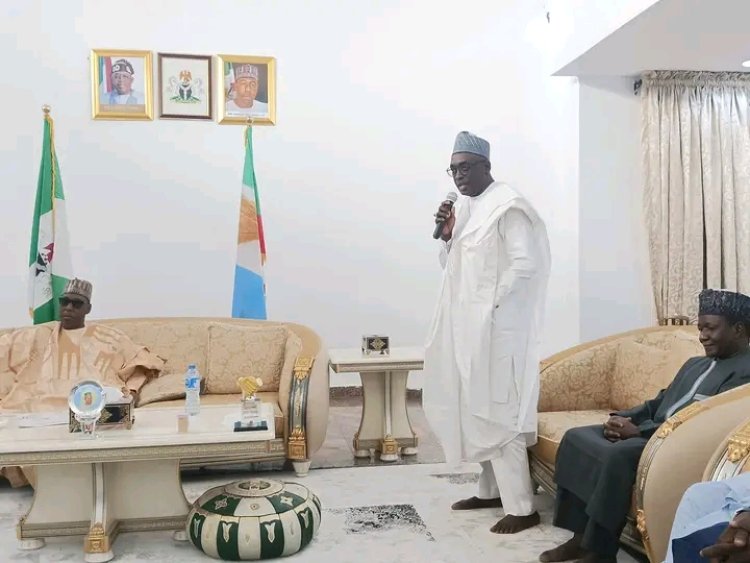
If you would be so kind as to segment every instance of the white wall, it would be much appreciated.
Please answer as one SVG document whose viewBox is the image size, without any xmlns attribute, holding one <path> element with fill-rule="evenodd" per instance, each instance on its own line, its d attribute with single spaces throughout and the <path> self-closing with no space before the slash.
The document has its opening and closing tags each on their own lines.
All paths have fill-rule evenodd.
<svg viewBox="0 0 750 563">
<path fill-rule="evenodd" d="M 388 333 L 395 345 L 422 344 L 433 308 L 439 276 L 435 243 L 431 237 L 433 208 L 452 186 L 445 172 L 456 132 L 471 129 L 491 140 L 495 175 L 523 190 L 548 223 L 553 255 L 545 348 L 547 354 L 578 342 L 577 87 L 572 79 L 547 77 L 555 49 L 548 37 L 544 13 L 536 3 L 514 0 L 494 3 L 466 0 L 457 11 L 453 2 L 377 0 L 345 3 L 339 1 L 199 0 L 130 1 L 126 8 L 97 0 L 7 0 L 0 5 L 0 50 L 4 53 L 1 94 L 6 112 L 0 137 L 4 201 L 0 213 L 4 243 L 0 249 L 0 305 L 3 326 L 27 324 L 26 279 L 29 233 L 40 154 L 43 104 L 52 104 L 61 172 L 66 193 L 75 273 L 94 282 L 94 317 L 230 315 L 243 152 L 241 127 L 183 121 L 123 122 L 91 120 L 88 52 L 93 48 L 127 48 L 169 52 L 273 55 L 278 59 L 278 125 L 255 131 L 256 164 L 269 250 L 267 273 L 269 317 L 306 323 L 320 332 L 330 347 L 357 346 L 363 333 Z"/>
<path fill-rule="evenodd" d="M 545 9 L 549 11 L 551 24 L 560 46 L 554 59 L 554 72 L 562 68 L 634 18 L 662 0 L 545 0 Z"/>
<path fill-rule="evenodd" d="M 580 313 L 580 339 L 586 341 L 624 331 L 655 324 L 656 320 L 651 289 L 647 239 L 643 216 L 640 135 L 640 98 L 633 94 L 633 80 L 629 78 L 587 78 L 580 81 L 579 134 L 580 138 L 579 161 Z"/>
</svg>

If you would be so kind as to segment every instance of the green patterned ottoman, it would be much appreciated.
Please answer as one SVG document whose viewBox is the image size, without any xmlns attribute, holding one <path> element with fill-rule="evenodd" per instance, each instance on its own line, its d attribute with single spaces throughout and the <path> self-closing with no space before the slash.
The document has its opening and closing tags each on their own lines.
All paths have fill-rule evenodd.
<svg viewBox="0 0 750 563">
<path fill-rule="evenodd" d="M 262 479 L 251 479 L 213 488 L 204 493 L 193 505 L 187 520 L 186 531 L 193 544 L 209 556 L 225 560 L 258 560 L 290 555 L 299 551 L 311 542 L 319 527 L 321 518 L 321 506 L 319 498 L 303 485 Z"/>
</svg>

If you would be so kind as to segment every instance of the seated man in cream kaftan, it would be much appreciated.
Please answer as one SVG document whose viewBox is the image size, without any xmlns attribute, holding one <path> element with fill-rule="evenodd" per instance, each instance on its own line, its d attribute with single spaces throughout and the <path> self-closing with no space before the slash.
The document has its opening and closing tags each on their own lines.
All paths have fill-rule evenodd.
<svg viewBox="0 0 750 563">
<path fill-rule="evenodd" d="M 147 348 L 135 344 L 124 334 L 116 329 L 94 324 L 85 325 L 85 317 L 91 310 L 91 284 L 87 281 L 75 279 L 69 282 L 60 298 L 60 322 L 52 322 L 16 330 L 0 337 L 0 413 L 13 413 L 67 411 L 69 391 L 81 380 L 94 379 L 103 385 L 121 389 L 124 394 L 136 394 L 149 378 L 158 376 L 165 363 L 163 359 L 149 352 Z M 18 468 L 3 468 L 1 472 L 15 486 L 26 484 Z"/>
<path fill-rule="evenodd" d="M 503 506 L 506 515 L 490 529 L 495 533 L 515 533 L 538 524 L 539 516 L 533 505 L 533 491 L 526 448 L 536 440 L 539 381 L 539 345 L 550 262 L 549 244 L 544 223 L 529 203 L 508 185 L 494 181 L 490 174 L 489 143 L 469 132 L 460 132 L 456 139 L 449 172 L 462 196 L 454 212 L 445 202 L 436 215 L 438 221 L 444 221 L 442 235 L 444 243 L 441 260 L 444 269 L 442 288 L 427 345 L 425 363 L 424 409 L 432 428 L 441 441 L 448 462 L 478 462 L 482 467 L 478 495 L 455 503 L 454 511 Z"/>
</svg>

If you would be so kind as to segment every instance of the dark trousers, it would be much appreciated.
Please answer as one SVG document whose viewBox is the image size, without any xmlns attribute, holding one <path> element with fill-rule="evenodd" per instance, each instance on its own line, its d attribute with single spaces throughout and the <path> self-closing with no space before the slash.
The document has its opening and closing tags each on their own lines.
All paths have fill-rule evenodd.
<svg viewBox="0 0 750 563">
<path fill-rule="evenodd" d="M 631 506 L 632 491 L 641 454 L 647 442 L 645 438 L 635 438 L 613 443 L 604 438 L 602 424 L 571 429 L 565 433 L 558 450 L 555 473 L 557 487 L 555 525 L 583 535 L 582 547 L 603 557 L 614 557 L 619 548 L 619 537 L 626 523 L 627 515 Z"/>
<path fill-rule="evenodd" d="M 565 489 L 557 488 L 555 507 L 554 525 L 582 535 L 582 547 L 603 557 L 615 557 L 619 549 L 619 536 L 622 531 L 613 532 L 599 524 L 588 516 L 586 512 L 586 503 Z"/>
</svg>

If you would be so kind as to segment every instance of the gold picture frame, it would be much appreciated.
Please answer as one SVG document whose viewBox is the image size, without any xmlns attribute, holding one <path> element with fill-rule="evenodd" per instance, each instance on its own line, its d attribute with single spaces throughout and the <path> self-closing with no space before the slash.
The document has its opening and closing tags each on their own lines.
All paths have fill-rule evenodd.
<svg viewBox="0 0 750 563">
<path fill-rule="evenodd" d="M 151 51 L 107 49 L 93 49 L 90 56 L 91 70 L 92 118 L 96 120 L 153 120 L 153 84 L 152 55 Z"/>
<path fill-rule="evenodd" d="M 219 64 L 217 64 L 218 117 L 219 124 L 237 124 L 246 125 L 250 122 L 254 125 L 276 125 L 276 59 L 272 57 L 232 55 L 218 55 Z M 245 93 L 240 103 L 237 93 Z M 242 78 L 241 90 L 236 86 Z"/>
</svg>

